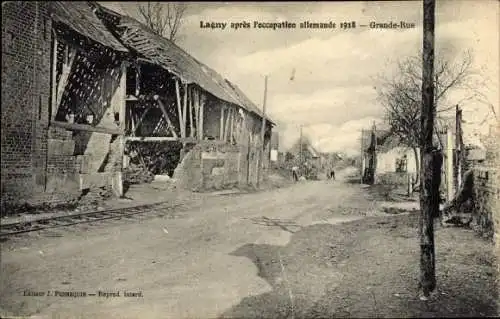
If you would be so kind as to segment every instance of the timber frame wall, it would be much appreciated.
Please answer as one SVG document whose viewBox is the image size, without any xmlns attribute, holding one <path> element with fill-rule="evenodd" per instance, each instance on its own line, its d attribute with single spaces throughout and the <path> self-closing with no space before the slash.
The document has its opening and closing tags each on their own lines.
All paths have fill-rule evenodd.
<svg viewBox="0 0 500 319">
<path fill-rule="evenodd" d="M 127 80 L 127 103 L 125 115 L 125 141 L 130 142 L 148 143 L 153 142 L 174 142 L 181 143 L 187 152 L 186 145 L 202 145 L 201 162 L 203 156 L 212 157 L 216 155 L 202 155 L 208 152 L 216 152 L 223 144 L 235 146 L 239 154 L 237 169 L 239 175 L 238 184 L 257 184 L 257 171 L 259 163 L 259 150 L 262 146 L 260 138 L 261 119 L 239 106 L 223 101 L 208 93 L 195 84 L 187 84 L 163 69 L 137 59 L 129 64 Z M 270 150 L 269 145 L 272 127 L 268 122 L 265 137 L 264 171 L 268 169 L 269 165 Z M 181 162 L 186 152 L 181 151 Z M 193 169 L 184 165 L 185 170 Z M 196 167 L 203 164 L 193 163 Z M 124 163 L 129 162 L 126 157 Z M 264 173 L 261 179 L 266 178 Z"/>
</svg>

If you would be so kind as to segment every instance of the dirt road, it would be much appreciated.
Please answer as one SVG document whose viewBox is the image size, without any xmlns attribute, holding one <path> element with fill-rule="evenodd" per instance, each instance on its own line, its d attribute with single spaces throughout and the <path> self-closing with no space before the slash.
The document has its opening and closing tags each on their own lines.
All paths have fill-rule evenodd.
<svg viewBox="0 0 500 319">
<path fill-rule="evenodd" d="M 56 237 L 41 236 L 20 239 L 14 242 L 2 243 L 1 308 L 15 315 L 38 315 L 49 318 L 155 318 L 213 318 L 239 303 L 242 298 L 267 292 L 273 288 L 263 279 L 254 262 L 246 256 L 238 256 L 238 250 L 250 244 L 286 245 L 293 233 L 306 226 L 317 223 L 334 223 L 362 218 L 371 205 L 358 185 L 350 185 L 337 182 L 319 181 L 302 183 L 285 188 L 259 193 L 241 195 L 207 196 L 167 218 L 144 219 L 139 221 L 114 221 L 99 225 L 74 227 L 57 232 Z M 85 292 L 87 297 L 69 297 L 67 292 Z M 23 296 L 42 291 L 46 296 Z M 141 294 L 125 297 L 124 291 Z M 322 287 L 312 287 L 321 293 Z M 111 294 L 119 292 L 119 297 Z M 87 296 L 95 292 L 97 296 Z"/>
</svg>

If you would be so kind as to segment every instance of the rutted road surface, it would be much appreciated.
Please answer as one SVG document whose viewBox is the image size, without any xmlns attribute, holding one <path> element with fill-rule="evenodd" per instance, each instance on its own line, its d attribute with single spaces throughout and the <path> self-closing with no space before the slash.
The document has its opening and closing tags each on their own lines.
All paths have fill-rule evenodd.
<svg viewBox="0 0 500 319">
<path fill-rule="evenodd" d="M 249 244 L 286 245 L 292 234 L 306 226 L 318 223 L 335 223 L 362 218 L 373 206 L 358 185 L 350 185 L 335 180 L 301 183 L 285 188 L 255 194 L 209 196 L 181 210 L 177 217 L 146 219 L 135 221 L 116 221 L 94 226 L 70 227 L 59 232 L 61 237 L 40 236 L 21 239 L 15 242 L 12 248 L 6 249 L 11 243 L 2 243 L 0 308 L 14 315 L 37 315 L 41 318 L 210 318 L 219 316 L 240 302 L 243 298 L 268 292 L 273 288 L 263 277 L 253 260 L 234 252 Z M 90 296 L 85 297 L 23 296 L 24 291 L 38 292 L 59 291 L 63 292 L 110 293 L 120 292 L 120 297 Z M 313 298 L 315 288 L 321 295 L 323 287 L 310 287 L 309 295 Z M 124 297 L 125 292 L 142 292 L 142 296 Z"/>
</svg>

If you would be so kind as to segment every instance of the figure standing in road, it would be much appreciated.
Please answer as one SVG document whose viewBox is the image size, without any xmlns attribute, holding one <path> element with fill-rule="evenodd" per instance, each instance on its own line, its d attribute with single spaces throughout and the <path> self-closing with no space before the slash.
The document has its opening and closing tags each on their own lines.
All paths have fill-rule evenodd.
<svg viewBox="0 0 500 319">
<path fill-rule="evenodd" d="M 330 173 L 329 175 L 330 179 L 335 180 L 335 172 L 333 168 L 330 169 Z"/>
<path fill-rule="evenodd" d="M 298 168 L 297 166 L 293 166 L 292 169 L 292 176 L 294 181 L 297 182 L 299 178 L 298 175 Z"/>
</svg>

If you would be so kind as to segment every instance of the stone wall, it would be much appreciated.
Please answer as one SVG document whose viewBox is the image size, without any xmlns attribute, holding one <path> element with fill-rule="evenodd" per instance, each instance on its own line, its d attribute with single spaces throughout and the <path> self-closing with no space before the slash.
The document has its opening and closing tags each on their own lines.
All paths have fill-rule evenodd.
<svg viewBox="0 0 500 319">
<path fill-rule="evenodd" d="M 493 240 L 495 216 L 494 215 L 495 205 L 500 196 L 500 187 L 497 182 L 498 178 L 498 169 L 491 167 L 476 167 L 474 170 L 474 194 L 476 207 L 473 222 L 474 227 L 481 235 Z M 497 225 L 499 222 L 497 219 Z"/>
<path fill-rule="evenodd" d="M 194 146 L 185 156 L 175 170 L 173 178 L 177 180 L 176 184 L 180 187 L 198 191 L 226 189 L 238 186 L 239 178 L 239 150 L 237 146 L 231 145 L 217 141 L 203 141 Z"/>
<path fill-rule="evenodd" d="M 398 186 L 403 186 L 408 184 L 408 177 L 409 175 L 413 177 L 414 180 L 416 178 L 416 174 L 405 173 L 387 172 L 389 173 L 385 173 L 377 175 L 377 179 L 376 180 L 377 184 L 391 185 Z"/>
</svg>

